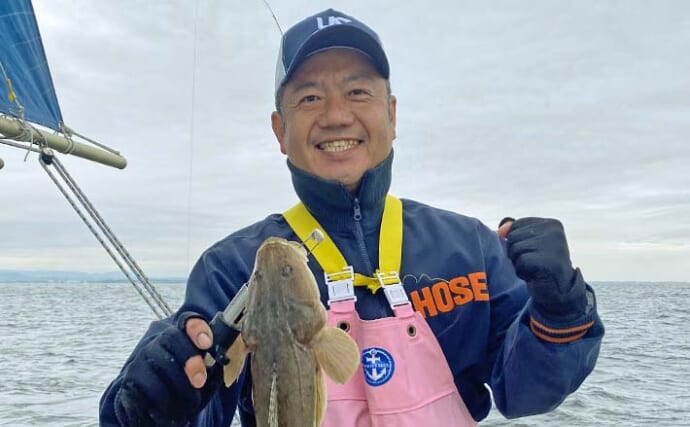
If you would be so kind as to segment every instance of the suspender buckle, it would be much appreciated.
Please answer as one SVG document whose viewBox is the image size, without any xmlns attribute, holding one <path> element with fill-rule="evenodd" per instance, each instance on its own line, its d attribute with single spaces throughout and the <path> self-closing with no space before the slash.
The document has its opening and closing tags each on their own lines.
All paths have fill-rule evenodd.
<svg viewBox="0 0 690 427">
<path fill-rule="evenodd" d="M 398 306 L 406 305 L 410 305 L 409 299 L 405 291 L 397 272 L 394 271 L 386 273 L 377 271 L 376 276 L 382 289 L 391 307 L 394 308 Z"/>
<path fill-rule="evenodd" d="M 327 286 L 329 299 L 328 303 L 347 300 L 351 300 L 356 301 L 357 299 L 354 292 L 354 270 L 352 266 L 346 266 L 342 271 L 333 273 L 324 273 L 325 282 Z"/>
</svg>

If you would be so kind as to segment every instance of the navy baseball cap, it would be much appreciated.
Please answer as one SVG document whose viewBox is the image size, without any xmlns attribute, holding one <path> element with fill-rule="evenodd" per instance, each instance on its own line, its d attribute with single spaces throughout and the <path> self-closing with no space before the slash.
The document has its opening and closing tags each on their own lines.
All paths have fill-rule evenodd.
<svg viewBox="0 0 690 427">
<path fill-rule="evenodd" d="M 339 47 L 350 48 L 357 50 L 368 56 L 375 67 L 382 77 L 389 79 L 389 64 L 378 35 L 368 26 L 355 18 L 333 9 L 329 9 L 306 18 L 289 29 L 282 37 L 276 70 L 275 85 L 276 93 L 292 76 L 295 71 L 309 56 L 326 49 Z"/>
</svg>

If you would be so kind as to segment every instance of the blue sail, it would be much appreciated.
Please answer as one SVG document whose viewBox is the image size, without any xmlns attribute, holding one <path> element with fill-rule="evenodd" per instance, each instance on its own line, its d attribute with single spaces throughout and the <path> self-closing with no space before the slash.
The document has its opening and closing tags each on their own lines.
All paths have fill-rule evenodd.
<svg viewBox="0 0 690 427">
<path fill-rule="evenodd" d="M 20 104 L 23 111 L 24 120 L 58 130 L 62 119 L 61 114 L 32 5 L 30 0 L 0 0 L 0 63 L 2 67 L 0 71 L 0 112 L 15 117 L 20 116 Z"/>
</svg>

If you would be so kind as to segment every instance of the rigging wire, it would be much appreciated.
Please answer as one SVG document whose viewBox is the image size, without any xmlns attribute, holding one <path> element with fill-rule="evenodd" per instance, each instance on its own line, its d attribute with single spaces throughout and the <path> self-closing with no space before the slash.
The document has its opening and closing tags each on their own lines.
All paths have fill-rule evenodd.
<svg viewBox="0 0 690 427">
<path fill-rule="evenodd" d="M 276 24 L 281 35 L 281 38 L 284 34 L 284 33 L 276 16 L 272 8 L 268 2 L 267 0 L 263 0 L 264 4 L 271 14 Z"/>
<path fill-rule="evenodd" d="M 173 314 L 170 307 L 151 283 L 143 271 L 104 220 L 61 163 L 55 156 L 53 150 L 48 147 L 44 134 L 24 120 L 24 109 L 13 89 L 12 83 L 3 65 L 0 61 L 0 72 L 8 91 L 8 100 L 15 105 L 18 110 L 11 115 L 19 124 L 21 133 L 12 137 L 21 141 L 28 141 L 28 145 L 20 144 L 11 141 L 0 134 L 0 143 L 26 150 L 25 162 L 31 152 L 39 152 L 39 162 L 47 174 L 84 223 L 132 285 L 159 319 Z M 71 154 L 76 146 L 71 138 L 75 135 L 108 152 L 120 155 L 118 151 L 99 143 L 76 132 L 60 121 L 59 126 L 60 132 L 68 143 L 65 154 Z M 68 187 L 71 194 L 66 190 L 64 184 Z M 111 244 L 112 248 L 107 245 L 106 240 Z M 56 173 L 51 172 L 51 165 Z M 112 250 L 119 254 L 119 259 Z M 90 217 L 90 222 L 84 212 Z M 76 197 L 78 204 L 72 196 Z M 62 181 L 62 185 L 56 174 Z"/>
<path fill-rule="evenodd" d="M 171 315 L 172 311 L 170 307 L 151 283 L 146 275 L 114 233 L 59 160 L 55 156 L 53 150 L 48 147 L 42 133 L 24 120 L 15 118 L 19 123 L 22 130 L 21 134 L 15 137 L 22 141 L 28 142 L 28 144 L 22 144 L 9 139 L 0 137 L 0 143 L 19 149 L 26 150 L 27 154 L 34 152 L 39 154 L 39 162 L 47 174 L 65 198 L 118 267 L 159 319 Z M 56 174 L 69 189 L 72 195 L 79 201 L 80 207 L 61 182 L 57 179 Z M 108 244 L 106 239 L 118 255 L 119 259 Z M 85 212 L 90 216 L 91 221 L 86 217 Z M 50 170 L 51 165 L 56 173 Z M 132 276 L 136 276 L 136 281 Z"/>
<path fill-rule="evenodd" d="M 15 97 L 10 98 L 16 103 L 20 114 L 18 118 L 29 139 L 29 145 L 17 144 L 1 138 L 2 143 L 27 150 L 27 156 L 31 151 L 39 153 L 39 162 L 47 174 L 84 223 L 135 289 L 159 319 L 173 314 L 171 309 L 127 250 L 108 226 L 98 212 L 61 163 L 55 156 L 52 149 L 48 148 L 42 139 L 34 140 L 34 128 L 23 120 L 23 108 Z M 199 3 L 197 0 L 195 10 L 192 73 L 191 106 L 190 122 L 189 181 L 187 205 L 187 261 L 190 262 L 191 233 L 191 210 L 193 173 L 195 109 L 196 87 Z M 68 141 L 72 142 L 71 135 L 76 135 L 107 151 L 118 154 L 119 152 L 89 139 L 69 128 L 61 122 L 60 129 Z M 270 13 L 281 35 L 283 31 L 273 9 L 267 0 L 262 1 Z M 2 72 L 11 95 L 14 95 L 11 84 L 2 66 Z M 69 189 L 72 195 L 78 200 L 78 204 L 57 178 L 56 174 Z M 41 132 L 36 130 L 37 135 L 41 136 Z M 56 173 L 51 172 L 51 165 Z M 108 246 L 106 239 L 112 247 Z M 119 260 L 115 252 L 120 256 Z"/>
<path fill-rule="evenodd" d="M 0 143 L 17 148 L 24 150 L 40 153 L 39 149 L 34 147 L 31 145 L 26 145 L 15 142 L 11 140 L 0 137 Z"/>
<path fill-rule="evenodd" d="M 191 210 L 193 186 L 194 162 L 194 132 L 195 118 L 196 78 L 197 50 L 197 33 L 199 14 L 199 2 L 197 0 L 195 10 L 194 29 L 192 66 L 191 108 L 190 121 L 189 146 L 189 159 L 187 199 L 187 252 L 186 256 L 187 264 L 187 270 L 190 270 L 191 264 Z"/>
<path fill-rule="evenodd" d="M 172 310 L 152 284 L 146 275 L 106 223 L 61 163 L 54 155 L 51 149 L 43 147 L 39 158 L 40 164 L 78 215 L 110 256 L 136 290 L 159 319 L 172 315 Z M 52 165 L 59 176 L 82 206 L 80 208 L 49 168 Z M 112 250 L 106 243 L 102 236 L 105 237 L 119 255 L 120 259 L 116 257 Z M 84 214 L 84 209 L 100 230 L 100 234 Z M 130 273 L 137 277 L 136 282 Z M 123 261 L 127 267 L 123 266 Z"/>
</svg>

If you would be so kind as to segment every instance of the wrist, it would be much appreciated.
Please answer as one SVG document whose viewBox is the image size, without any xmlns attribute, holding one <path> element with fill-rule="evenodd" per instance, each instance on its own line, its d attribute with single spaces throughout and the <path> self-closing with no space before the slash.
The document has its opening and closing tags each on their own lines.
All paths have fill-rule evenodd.
<svg viewBox="0 0 690 427">
<path fill-rule="evenodd" d="M 575 341 L 585 336 L 596 322 L 597 317 L 596 302 L 595 296 L 593 290 L 588 286 L 586 286 L 585 295 L 586 303 L 585 308 L 581 314 L 575 317 L 571 316 L 554 316 L 545 315 L 531 299 L 528 303 L 527 310 L 529 317 L 529 325 L 534 335 L 545 341 L 555 343 L 567 343 Z"/>
<path fill-rule="evenodd" d="M 533 287 L 532 297 L 533 309 L 537 311 L 541 317 L 545 318 L 549 323 L 568 324 L 580 318 L 586 314 L 588 304 L 587 291 L 587 286 L 582 276 L 580 269 L 573 269 L 568 282 L 562 286 L 558 286 L 561 290 L 554 293 L 555 287 L 548 286 L 552 292 L 536 292 L 543 291 L 543 287 L 537 288 Z"/>
</svg>

